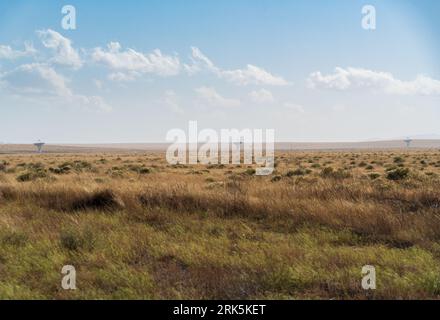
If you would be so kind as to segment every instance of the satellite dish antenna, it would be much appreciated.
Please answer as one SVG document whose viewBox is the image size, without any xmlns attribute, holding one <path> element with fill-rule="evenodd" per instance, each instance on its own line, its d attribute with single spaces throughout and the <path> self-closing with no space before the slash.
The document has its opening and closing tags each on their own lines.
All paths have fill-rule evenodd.
<svg viewBox="0 0 440 320">
<path fill-rule="evenodd" d="M 408 137 L 408 139 L 407 137 L 404 141 L 406 144 L 407 148 L 410 148 L 410 145 L 413 140 Z"/>
<path fill-rule="evenodd" d="M 39 153 L 42 153 L 42 149 L 45 144 L 46 143 L 42 142 L 39 140 L 38 142 L 34 143 L 34 145 L 37 149 L 38 154 Z"/>
</svg>

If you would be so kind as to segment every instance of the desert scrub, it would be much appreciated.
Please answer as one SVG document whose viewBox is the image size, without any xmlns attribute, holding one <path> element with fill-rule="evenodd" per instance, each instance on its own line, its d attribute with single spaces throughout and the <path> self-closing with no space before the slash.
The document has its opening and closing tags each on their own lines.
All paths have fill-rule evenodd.
<svg viewBox="0 0 440 320">
<path fill-rule="evenodd" d="M 93 171 L 94 169 L 93 165 L 90 162 L 81 160 L 78 160 L 73 162 L 72 166 L 74 170 L 79 172 L 88 171 Z"/>
<path fill-rule="evenodd" d="M 6 172 L 7 168 L 7 163 L 3 161 L 0 161 L 0 172 Z"/>
<path fill-rule="evenodd" d="M 69 174 L 72 170 L 72 166 L 67 164 L 65 164 L 55 168 L 49 168 L 49 171 L 52 173 L 59 175 L 65 174 Z"/>
<path fill-rule="evenodd" d="M 106 171 L 106 174 L 113 178 L 123 178 L 126 171 L 124 168 L 121 168 L 117 166 L 115 166 L 110 169 Z"/>
<path fill-rule="evenodd" d="M 373 173 L 368 174 L 368 176 L 371 180 L 375 180 L 379 178 L 380 176 L 381 178 L 381 174 L 373 172 Z"/>
<path fill-rule="evenodd" d="M 19 182 L 27 182 L 42 178 L 47 178 L 48 176 L 47 172 L 44 170 L 39 170 L 35 171 L 28 171 L 21 174 L 17 176 L 16 180 Z"/>
<path fill-rule="evenodd" d="M 96 170 L 90 162 L 82 160 L 74 160 L 76 161 L 71 161 L 65 162 L 61 164 L 54 170 L 58 170 L 57 169 L 63 173 L 67 173 L 71 171 L 71 170 L 75 171 L 79 173 L 84 172 L 92 172 Z"/>
<path fill-rule="evenodd" d="M 304 169 L 298 168 L 300 169 L 293 170 L 289 170 L 286 174 L 287 177 L 300 176 L 302 176 L 307 174 L 310 172 L 308 172 Z"/>
<path fill-rule="evenodd" d="M 399 156 L 398 156 L 394 158 L 393 161 L 393 162 L 397 164 L 404 163 L 405 161 L 405 159 L 403 157 Z"/>
<path fill-rule="evenodd" d="M 252 176 L 256 174 L 256 170 L 252 168 L 248 168 L 244 173 L 246 175 Z"/>
<path fill-rule="evenodd" d="M 151 173 L 151 169 L 148 168 L 143 165 L 129 165 L 128 168 L 131 171 L 141 175 L 147 174 Z"/>
<path fill-rule="evenodd" d="M 93 250 L 95 246 L 96 239 L 92 231 L 88 229 L 84 230 L 85 231 L 80 231 L 76 229 L 66 229 L 61 231 L 59 239 L 60 239 L 60 243 L 61 247 L 70 251 L 76 251 L 84 249 L 85 250 Z"/>
<path fill-rule="evenodd" d="M 114 211 L 124 209 L 125 205 L 122 199 L 116 194 L 112 190 L 106 189 L 107 190 L 98 191 L 85 195 L 80 198 L 76 199 L 71 203 L 70 208 L 72 210 L 101 210 L 106 212 L 109 211 Z"/>
<path fill-rule="evenodd" d="M 387 172 L 387 179 L 395 181 L 402 180 L 407 178 L 409 174 L 409 169 L 407 168 L 397 168 Z"/>
<path fill-rule="evenodd" d="M 28 241 L 28 237 L 25 233 L 14 231 L 8 231 L 4 234 L 0 235 L 0 240 L 1 244 L 6 245 L 21 247 L 26 245 Z"/>
<path fill-rule="evenodd" d="M 366 167 L 369 165 L 364 161 L 361 162 L 357 165 L 360 167 Z"/>
<path fill-rule="evenodd" d="M 321 177 L 326 178 L 340 179 L 344 179 L 352 177 L 351 173 L 347 171 L 340 168 L 337 170 L 333 169 L 333 167 L 326 167 L 320 172 Z"/>
<path fill-rule="evenodd" d="M 139 155 L 125 154 L 120 156 L 105 154 L 106 163 L 98 163 L 104 154 L 64 155 L 13 155 L 3 158 L 17 173 L 0 172 L 0 298 L 55 299 L 317 299 L 438 299 L 440 266 L 440 191 L 438 187 L 440 169 L 432 165 L 421 171 L 420 159 L 436 165 L 440 158 L 438 150 L 427 151 L 409 150 L 405 154 L 405 165 L 411 172 L 400 184 L 386 178 L 388 173 L 401 168 L 394 162 L 395 152 L 280 152 L 278 174 L 255 179 L 242 173 L 249 167 L 229 165 L 222 168 L 215 166 L 206 174 L 185 174 L 191 170 L 203 170 L 206 166 L 173 167 L 169 166 L 161 153 Z M 100 175 L 88 170 L 57 175 L 54 182 L 43 179 L 28 183 L 19 183 L 14 179 L 19 174 L 45 167 L 59 168 L 62 163 L 74 163 L 80 159 L 99 167 Z M 66 264 L 77 265 L 79 291 L 67 292 L 59 288 L 61 266 Z M 364 264 L 376 265 L 379 273 L 377 290 L 367 293 L 360 287 L 361 269 Z M 321 168 L 311 175 L 286 178 L 289 169 L 310 167 L 307 161 L 332 163 L 321 176 Z M 351 178 L 341 181 L 336 173 L 345 167 L 351 168 L 350 161 L 374 163 L 375 173 L 356 166 L 350 171 Z M 157 165 L 161 169 L 146 177 L 139 177 L 128 165 L 141 167 L 145 164 L 146 169 Z M 113 168 L 120 168 L 125 174 L 118 179 L 112 179 L 104 173 Z M 380 164 L 388 164 L 389 172 Z"/>
</svg>

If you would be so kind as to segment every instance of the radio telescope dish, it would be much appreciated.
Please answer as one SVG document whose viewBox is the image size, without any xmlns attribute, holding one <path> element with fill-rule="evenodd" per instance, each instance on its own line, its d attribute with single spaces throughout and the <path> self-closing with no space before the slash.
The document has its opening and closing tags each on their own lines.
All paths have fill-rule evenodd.
<svg viewBox="0 0 440 320">
<path fill-rule="evenodd" d="M 407 148 L 409 148 L 411 143 L 413 140 L 409 138 L 405 139 L 404 141 L 406 144 Z"/>
<path fill-rule="evenodd" d="M 44 147 L 45 143 L 40 141 L 39 141 L 35 143 L 34 142 L 34 146 L 38 149 L 37 150 L 38 153 L 42 153 L 43 145 Z"/>
</svg>

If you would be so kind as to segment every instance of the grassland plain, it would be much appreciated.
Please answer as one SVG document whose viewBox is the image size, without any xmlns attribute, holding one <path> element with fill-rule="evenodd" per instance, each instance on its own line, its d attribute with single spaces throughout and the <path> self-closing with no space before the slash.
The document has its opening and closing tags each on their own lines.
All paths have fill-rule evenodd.
<svg viewBox="0 0 440 320">
<path fill-rule="evenodd" d="M 0 159 L 0 299 L 325 299 L 435 299 L 440 297 L 440 150 L 391 151 L 277 152 L 275 174 L 264 177 L 255 176 L 254 168 L 243 165 L 167 165 L 163 153 L 2 155 Z M 61 268 L 68 264 L 76 267 L 78 290 L 66 291 L 61 288 Z M 362 265 L 375 265 L 377 274 L 377 291 L 364 291 L 361 287 Z"/>
</svg>

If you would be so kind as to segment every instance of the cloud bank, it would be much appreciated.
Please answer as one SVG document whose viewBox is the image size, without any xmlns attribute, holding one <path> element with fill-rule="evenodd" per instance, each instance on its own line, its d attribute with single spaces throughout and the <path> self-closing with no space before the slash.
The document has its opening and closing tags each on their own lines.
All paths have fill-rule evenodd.
<svg viewBox="0 0 440 320">
<path fill-rule="evenodd" d="M 418 75 L 413 81 L 407 81 L 396 79 L 391 73 L 374 71 L 360 68 L 343 68 L 337 67 L 332 74 L 324 75 L 320 72 L 315 72 L 310 75 L 308 79 L 308 85 L 312 88 L 322 88 L 342 91 L 356 89 L 365 89 L 381 93 L 401 95 L 440 95 L 440 81 L 423 75 Z"/>
<path fill-rule="evenodd" d="M 177 75 L 180 71 L 181 65 L 178 57 L 175 56 L 165 55 L 158 49 L 157 49 L 150 53 L 146 54 L 130 49 L 121 50 L 121 45 L 117 42 L 112 42 L 108 44 L 106 49 L 99 47 L 95 48 L 91 55 L 92 61 L 106 66 L 115 72 L 110 75 L 110 80 L 123 81 L 128 81 L 136 79 L 139 76 L 143 74 L 153 74 L 164 77 Z"/>
<path fill-rule="evenodd" d="M 50 61 L 53 63 L 78 69 L 82 67 L 83 63 L 77 50 L 73 48 L 71 40 L 63 36 L 59 33 L 50 29 L 37 31 L 37 34 L 41 40 L 44 47 L 48 48 L 53 52 L 53 56 Z"/>
<path fill-rule="evenodd" d="M 192 75 L 205 70 L 211 72 L 219 78 L 224 79 L 235 84 L 244 86 L 249 85 L 260 85 L 281 86 L 285 86 L 290 83 L 281 77 L 273 75 L 267 71 L 259 67 L 249 64 L 244 69 L 224 70 L 216 66 L 207 56 L 202 53 L 200 49 L 196 47 L 192 47 L 192 65 L 185 64 L 184 67 L 189 74 Z"/>
</svg>

